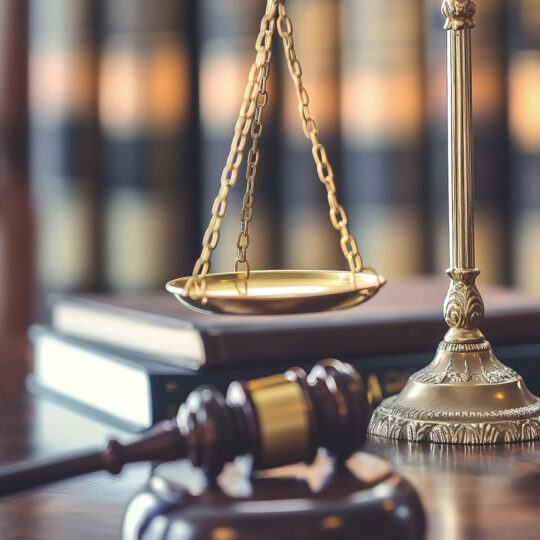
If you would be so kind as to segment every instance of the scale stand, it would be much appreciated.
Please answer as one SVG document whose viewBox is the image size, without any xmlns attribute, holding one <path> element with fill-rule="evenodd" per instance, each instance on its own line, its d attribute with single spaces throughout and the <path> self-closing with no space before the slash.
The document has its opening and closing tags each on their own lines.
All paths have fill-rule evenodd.
<svg viewBox="0 0 540 540">
<path fill-rule="evenodd" d="M 444 317 L 450 329 L 440 344 L 434 359 L 427 367 L 412 375 L 401 393 L 382 402 L 374 413 L 369 428 L 371 434 L 392 438 L 441 443 L 484 444 L 526 441 L 540 438 L 540 401 L 528 391 L 521 376 L 497 360 L 490 345 L 478 328 L 484 316 L 483 301 L 474 283 L 480 271 L 475 268 L 474 251 L 473 193 L 472 105 L 471 82 L 471 30 L 474 26 L 475 4 L 472 0 L 443 0 L 442 13 L 446 17 L 448 106 L 450 228 L 450 268 L 447 272 L 452 281 L 444 303 Z"/>
<path fill-rule="evenodd" d="M 221 186 L 212 208 L 212 216 L 202 241 L 202 249 L 191 276 L 174 280 L 167 284 L 167 290 L 188 307 L 212 312 L 249 315 L 302 313 L 346 308 L 360 303 L 372 297 L 385 282 L 384 278 L 363 264 L 354 238 L 348 228 L 348 217 L 337 197 L 334 175 L 324 147 L 319 140 L 317 124 L 309 109 L 310 99 L 302 81 L 302 69 L 295 52 L 292 23 L 286 12 L 284 0 L 268 0 L 255 46 L 257 54 L 250 71 L 228 158 L 221 177 Z M 256 172 L 260 157 L 259 143 L 263 130 L 263 114 L 268 98 L 266 87 L 269 74 L 273 38 L 276 28 L 281 38 L 290 75 L 295 87 L 298 100 L 298 108 L 304 134 L 310 141 L 319 179 L 326 189 L 331 225 L 339 232 L 341 250 L 348 263 L 349 271 L 251 271 L 247 257 L 250 239 L 249 226 L 251 222 Z M 246 189 L 243 201 L 234 272 L 227 274 L 209 274 L 211 255 L 218 243 L 221 223 L 226 213 L 228 191 L 235 183 L 243 157 L 248 133 L 251 137 L 251 146 L 248 152 L 246 170 Z"/>
</svg>

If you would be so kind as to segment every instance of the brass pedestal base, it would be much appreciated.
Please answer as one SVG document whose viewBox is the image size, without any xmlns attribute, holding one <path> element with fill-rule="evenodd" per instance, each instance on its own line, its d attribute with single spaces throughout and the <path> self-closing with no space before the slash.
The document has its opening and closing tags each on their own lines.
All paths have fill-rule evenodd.
<svg viewBox="0 0 540 540">
<path fill-rule="evenodd" d="M 398 395 L 384 400 L 374 413 L 369 426 L 369 432 L 374 435 L 417 442 L 449 443 L 454 444 L 487 444 L 526 441 L 540 438 L 540 400 L 528 391 L 521 376 L 497 360 L 490 345 L 479 331 L 473 331 L 479 339 L 475 342 L 461 342 L 450 341 L 455 330 L 451 330 L 440 345 L 433 361 L 427 367 L 412 375 L 403 391 Z"/>
</svg>

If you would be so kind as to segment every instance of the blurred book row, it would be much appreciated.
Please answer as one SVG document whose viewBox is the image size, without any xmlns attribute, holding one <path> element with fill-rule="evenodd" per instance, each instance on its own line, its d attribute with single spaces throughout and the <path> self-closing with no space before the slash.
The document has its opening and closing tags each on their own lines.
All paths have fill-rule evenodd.
<svg viewBox="0 0 540 540">
<path fill-rule="evenodd" d="M 47 0 L 30 0 L 28 18 L 29 181 L 35 215 L 36 270 L 40 291 L 103 290 L 110 291 L 161 288 L 167 280 L 191 272 L 226 159 L 265 4 L 265 0 Z M 293 23 L 296 48 L 315 117 L 337 179 L 338 187 L 365 262 L 388 277 L 443 271 L 447 265 L 447 228 L 445 34 L 438 0 L 289 0 L 285 2 Z M 540 0 L 484 0 L 479 2 L 473 49 L 477 262 L 485 281 L 511 283 L 540 293 Z M 340 257 L 338 236 L 330 224 L 324 187 L 318 180 L 309 145 L 302 132 L 294 88 L 283 60 L 283 48 L 276 35 L 256 187 L 250 251 L 251 267 L 346 268 Z M 232 194 L 212 270 L 226 270 L 233 267 L 244 185 L 242 172 Z M 9 152 L 13 125 L 2 122 L 2 153 Z M 7 52 L 8 18 L 3 17 L 0 58 L 12 58 Z M 2 95 L 3 108 L 9 111 L 22 94 Z M 9 69 L 0 61 L 0 81 L 5 92 Z"/>
</svg>

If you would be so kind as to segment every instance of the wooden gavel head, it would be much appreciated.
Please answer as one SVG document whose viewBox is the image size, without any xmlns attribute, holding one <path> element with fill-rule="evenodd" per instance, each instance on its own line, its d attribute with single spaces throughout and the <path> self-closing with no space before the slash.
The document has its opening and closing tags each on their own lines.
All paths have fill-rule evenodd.
<svg viewBox="0 0 540 540">
<path fill-rule="evenodd" d="M 112 440 L 101 450 L 85 452 L 78 455 L 50 460 L 11 465 L 0 472 L 0 496 L 32 487 L 99 470 L 106 470 L 114 474 L 119 473 L 125 464 L 136 461 L 189 459 L 196 467 L 200 467 L 210 479 L 215 479 L 225 464 L 240 456 L 250 456 L 252 471 L 300 462 L 311 463 L 319 447 L 324 448 L 337 459 L 344 460 L 362 445 L 366 435 L 370 411 L 362 379 L 351 365 L 335 360 L 324 360 L 316 365 L 308 375 L 301 368 L 293 368 L 282 374 L 245 382 L 232 382 L 225 396 L 213 387 L 203 386 L 192 392 L 180 408 L 176 419 L 162 422 L 136 440 L 127 444 Z"/>
<path fill-rule="evenodd" d="M 360 447 L 365 440 L 370 411 L 363 382 L 358 372 L 349 364 L 336 360 L 323 360 L 314 366 L 309 375 L 299 368 L 292 368 L 285 373 L 245 382 L 234 382 L 229 385 L 225 398 L 215 387 L 201 387 L 192 392 L 179 410 L 177 421 L 179 429 L 185 440 L 185 456 L 211 478 L 218 474 L 226 463 L 239 456 L 248 455 L 252 456 L 252 469 L 259 470 L 299 462 L 312 463 L 318 448 L 324 448 L 339 460 L 344 460 Z"/>
</svg>

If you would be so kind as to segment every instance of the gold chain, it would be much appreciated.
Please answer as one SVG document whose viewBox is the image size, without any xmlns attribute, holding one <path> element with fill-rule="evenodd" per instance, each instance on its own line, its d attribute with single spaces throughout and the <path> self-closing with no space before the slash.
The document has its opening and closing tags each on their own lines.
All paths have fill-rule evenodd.
<svg viewBox="0 0 540 540">
<path fill-rule="evenodd" d="M 246 170 L 246 187 L 241 214 L 241 222 L 240 231 L 237 242 L 237 254 L 234 267 L 235 272 L 239 271 L 241 265 L 244 265 L 244 271 L 248 279 L 250 271 L 249 263 L 247 259 L 247 250 L 249 246 L 249 224 L 252 218 L 252 210 L 255 179 L 260 154 L 259 143 L 263 128 L 263 112 L 268 100 L 268 94 L 266 88 L 267 81 L 269 76 L 269 68 L 271 56 L 271 49 L 266 54 L 266 60 L 260 72 L 260 76 L 256 101 L 256 108 L 253 121 L 251 127 L 252 146 L 249 151 L 247 159 Z M 275 24 L 275 18 L 272 21 L 272 35 Z"/>
<path fill-rule="evenodd" d="M 184 289 L 184 294 L 188 295 L 191 288 L 195 285 L 199 294 L 205 303 L 206 283 L 204 278 L 208 273 L 210 266 L 209 259 L 218 242 L 221 222 L 226 212 L 228 191 L 235 184 L 239 168 L 242 162 L 246 139 L 247 135 L 250 131 L 258 100 L 261 69 L 270 60 L 272 42 L 272 38 L 275 28 L 277 9 L 275 3 L 283 0 L 268 0 L 265 14 L 262 19 L 256 43 L 257 56 L 251 67 L 238 118 L 235 125 L 234 134 L 226 164 L 222 172 L 220 190 L 213 204 L 211 218 L 202 240 L 202 251 L 194 266 L 191 278 L 187 282 Z"/>
<path fill-rule="evenodd" d="M 328 203 L 330 208 L 330 217 L 333 227 L 341 233 L 340 246 L 352 272 L 359 272 L 363 270 L 363 263 L 358 251 L 357 244 L 353 236 L 348 229 L 348 218 L 346 212 L 337 199 L 333 170 L 329 164 L 325 148 L 318 140 L 318 128 L 315 120 L 311 115 L 309 109 L 309 96 L 302 82 L 302 69 L 296 55 L 294 46 L 292 22 L 286 12 L 284 4 L 280 3 L 278 8 L 279 14 L 277 24 L 278 32 L 282 39 L 289 71 L 295 86 L 299 104 L 299 111 L 305 136 L 312 142 L 312 152 L 317 168 L 319 179 L 326 186 Z"/>
<path fill-rule="evenodd" d="M 312 142 L 312 152 L 317 168 L 319 179 L 326 187 L 331 222 L 334 228 L 340 232 L 340 245 L 352 273 L 360 272 L 364 269 L 362 260 L 358 252 L 357 243 L 348 229 L 348 217 L 337 198 L 333 171 L 329 163 L 324 146 L 319 142 L 317 125 L 309 110 L 309 96 L 302 82 L 302 69 L 296 56 L 292 34 L 292 22 L 287 14 L 282 0 L 268 0 L 265 14 L 262 19 L 255 47 L 257 53 L 255 61 L 251 67 L 226 164 L 222 172 L 220 189 L 212 208 L 212 215 L 202 241 L 202 251 L 194 266 L 191 278 L 187 281 L 183 293 L 187 294 L 194 285 L 205 303 L 206 283 L 204 278 L 208 273 L 210 266 L 210 257 L 218 242 L 221 222 L 226 212 L 228 191 L 235 184 L 239 168 L 242 163 L 247 134 L 251 132 L 252 146 L 248 155 L 246 174 L 246 190 L 243 201 L 240 232 L 237 243 L 237 254 L 235 262 L 235 272 L 243 264 L 245 273 L 249 277 L 249 265 L 247 259 L 247 251 L 249 244 L 249 224 L 251 220 L 255 177 L 259 158 L 259 142 L 262 131 L 262 116 L 268 97 L 266 87 L 271 56 L 272 39 L 276 25 L 283 42 L 289 71 L 295 85 L 304 134 Z"/>
</svg>

